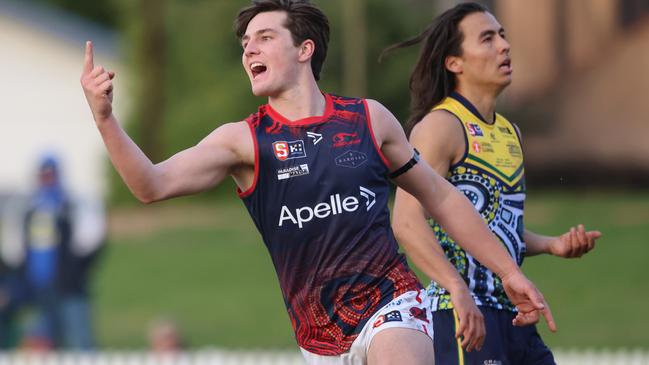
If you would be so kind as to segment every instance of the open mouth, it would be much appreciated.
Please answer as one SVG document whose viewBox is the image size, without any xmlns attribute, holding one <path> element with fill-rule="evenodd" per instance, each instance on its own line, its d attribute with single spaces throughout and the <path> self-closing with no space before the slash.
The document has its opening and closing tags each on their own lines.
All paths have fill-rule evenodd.
<svg viewBox="0 0 649 365">
<path fill-rule="evenodd" d="M 253 77 L 253 79 L 255 79 L 260 75 L 266 72 L 267 70 L 267 66 L 259 62 L 255 62 L 250 65 L 250 69 Z"/>
<path fill-rule="evenodd" d="M 507 59 L 499 65 L 499 68 L 502 68 L 511 69 L 511 60 L 509 59 Z"/>
</svg>

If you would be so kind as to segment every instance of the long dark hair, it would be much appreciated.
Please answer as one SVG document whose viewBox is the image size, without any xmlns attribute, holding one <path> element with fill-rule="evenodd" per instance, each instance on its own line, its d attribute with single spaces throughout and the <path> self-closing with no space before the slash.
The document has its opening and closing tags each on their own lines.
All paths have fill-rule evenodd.
<svg viewBox="0 0 649 365">
<path fill-rule="evenodd" d="M 329 21 L 325 14 L 308 0 L 253 0 L 252 5 L 241 10 L 236 18 L 234 27 L 236 35 L 240 40 L 243 36 L 250 21 L 259 13 L 275 11 L 283 11 L 287 13 L 287 19 L 284 25 L 291 33 L 294 45 L 299 46 L 304 40 L 311 39 L 315 44 L 315 49 L 311 61 L 311 67 L 316 80 L 320 80 L 320 75 L 327 52 L 330 33 Z"/>
<path fill-rule="evenodd" d="M 445 61 L 448 56 L 461 56 L 462 52 L 461 47 L 464 37 L 459 28 L 459 23 L 468 15 L 478 12 L 490 12 L 487 8 L 481 4 L 469 2 L 459 4 L 435 18 L 431 24 L 417 36 L 390 46 L 383 50 L 381 58 L 391 51 L 412 46 L 424 42 L 421 48 L 417 63 L 411 75 L 409 84 L 411 97 L 410 115 L 405 125 L 406 133 L 410 134 L 412 128 L 428 114 L 432 108 L 449 95 L 456 87 L 455 75 L 445 68 Z"/>
</svg>

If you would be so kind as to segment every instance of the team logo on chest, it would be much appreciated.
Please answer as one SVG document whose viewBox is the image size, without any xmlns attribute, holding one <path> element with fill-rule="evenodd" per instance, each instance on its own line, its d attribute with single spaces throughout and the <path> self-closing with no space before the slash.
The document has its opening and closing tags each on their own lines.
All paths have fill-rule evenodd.
<svg viewBox="0 0 649 365">
<path fill-rule="evenodd" d="M 333 142 L 333 147 L 337 148 L 351 145 L 360 144 L 361 140 L 356 132 L 350 133 L 341 132 L 334 135 L 332 140 Z"/>
<path fill-rule="evenodd" d="M 272 143 L 273 151 L 275 155 L 278 160 L 283 161 L 291 159 L 303 158 L 307 157 L 303 140 L 289 141 L 277 141 Z"/>
</svg>

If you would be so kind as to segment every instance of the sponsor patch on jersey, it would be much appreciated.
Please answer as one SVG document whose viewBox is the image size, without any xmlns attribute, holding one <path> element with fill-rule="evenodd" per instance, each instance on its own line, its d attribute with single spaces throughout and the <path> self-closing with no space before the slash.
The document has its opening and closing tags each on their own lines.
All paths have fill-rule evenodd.
<svg viewBox="0 0 649 365">
<path fill-rule="evenodd" d="M 513 157 L 522 157 L 522 153 L 521 149 L 517 144 L 513 143 L 507 143 L 507 146 L 509 154 Z"/>
<path fill-rule="evenodd" d="M 484 135 L 479 125 L 474 123 L 467 123 L 467 128 L 471 136 L 477 136 L 479 137 L 484 136 Z"/>
<path fill-rule="evenodd" d="M 289 141 L 277 141 L 272 143 L 273 151 L 275 155 L 278 160 L 283 161 L 291 159 L 303 158 L 307 157 L 303 140 Z"/>
<path fill-rule="evenodd" d="M 483 153 L 484 152 L 494 152 L 494 149 L 491 143 L 485 142 L 484 141 L 481 145 Z"/>
<path fill-rule="evenodd" d="M 356 132 L 352 133 L 346 133 L 342 132 L 334 135 L 333 138 L 333 147 L 336 148 L 347 146 L 351 145 L 360 144 L 361 140 Z"/>
<path fill-rule="evenodd" d="M 513 134 L 511 130 L 507 127 L 498 127 L 499 131 L 504 134 L 512 135 Z"/>
<path fill-rule="evenodd" d="M 475 141 L 472 143 L 472 147 L 474 151 L 474 152 L 479 153 L 482 151 L 482 148 L 479 142 Z"/>
<path fill-rule="evenodd" d="M 335 158 L 336 165 L 349 168 L 356 168 L 364 164 L 367 160 L 367 155 L 362 152 L 358 151 L 348 151 Z"/>
<path fill-rule="evenodd" d="M 376 328 L 388 322 L 401 322 L 402 320 L 401 313 L 397 310 L 395 310 L 387 313 L 378 317 L 376 321 L 374 323 L 372 328 Z"/>
<path fill-rule="evenodd" d="M 301 165 L 278 169 L 277 172 L 277 176 L 278 180 L 285 180 L 289 179 L 293 177 L 301 176 L 309 174 L 309 169 L 308 164 L 299 164 Z"/>
<path fill-rule="evenodd" d="M 366 211 L 370 211 L 375 204 L 376 200 L 376 193 L 365 187 L 359 185 L 359 194 L 362 199 L 354 195 L 344 196 L 340 194 L 331 194 L 327 200 L 318 203 L 312 206 L 308 205 L 293 209 L 285 205 L 281 207 L 278 228 L 291 223 L 298 226 L 299 230 L 303 228 L 305 224 L 313 220 L 324 219 L 333 216 L 355 212 L 362 208 L 362 202 L 365 201 Z"/>
</svg>

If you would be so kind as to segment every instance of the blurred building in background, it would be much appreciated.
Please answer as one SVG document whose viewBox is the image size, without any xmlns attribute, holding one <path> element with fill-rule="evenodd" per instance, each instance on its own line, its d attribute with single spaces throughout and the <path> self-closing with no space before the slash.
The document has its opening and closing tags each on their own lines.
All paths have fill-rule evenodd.
<svg viewBox="0 0 649 365">
<path fill-rule="evenodd" d="M 574 184 L 620 185 L 632 183 L 641 184 L 649 181 L 649 105 L 647 98 L 649 89 L 649 0 L 546 0 L 542 1 L 494 0 L 482 2 L 490 6 L 505 28 L 512 47 L 512 60 L 514 68 L 514 81 L 505 93 L 503 103 L 507 115 L 522 127 L 528 176 L 532 181 L 553 184 L 567 183 Z"/>
<path fill-rule="evenodd" d="M 645 186 L 649 179 L 649 122 L 649 104 L 645 101 L 649 86 L 649 0 L 473 0 L 489 7 L 504 27 L 512 47 L 513 83 L 504 93 L 502 102 L 498 109 L 521 127 L 523 135 L 528 179 L 537 185 L 628 185 Z M 433 0 L 437 14 L 464 0 Z"/>
<path fill-rule="evenodd" d="M 75 194 L 101 198 L 107 190 L 105 151 L 80 86 L 80 79 L 85 41 L 90 38 L 95 41 L 97 58 L 105 68 L 116 70 L 118 83 L 126 79 L 118 50 L 117 33 L 102 28 L 71 14 L 27 1 L 0 0 L 0 43 L 2 50 L 0 61 L 0 99 L 2 103 L 0 110 L 0 194 L 26 194 L 33 186 L 34 167 L 42 153 L 51 151 L 59 155 L 67 173 L 67 184 Z M 128 107 L 128 90 L 122 84 L 116 102 L 116 113 L 124 114 L 123 109 Z"/>
<path fill-rule="evenodd" d="M 86 39 L 95 40 L 97 56 L 105 67 L 116 71 L 120 77 L 124 77 L 122 64 L 117 47 L 117 34 L 63 11 L 26 1 L 0 0 L 0 44 L 2 48 L 0 60 L 0 173 L 0 267 L 0 283 L 5 305 L 1 306 L 3 327 L 14 326 L 12 338 L 1 338 L 0 345 L 10 347 L 19 343 L 22 330 L 11 318 L 25 307 L 34 306 L 34 300 L 25 294 L 25 283 L 20 280 L 23 269 L 30 256 L 25 218 L 34 208 L 34 192 L 40 185 L 36 177 L 39 170 L 38 164 L 45 153 L 57 157 L 64 171 L 60 181 L 66 188 L 70 206 L 67 214 L 71 226 L 65 240 L 65 257 L 73 258 L 63 265 L 68 277 L 58 280 L 68 286 L 56 293 L 57 317 L 67 315 L 62 321 L 64 326 L 75 326 L 78 340 L 73 343 L 65 339 L 58 340 L 61 346 L 80 349 L 93 347 L 89 334 L 89 310 L 87 302 L 88 261 L 93 258 L 105 241 L 106 231 L 104 197 L 107 191 L 106 154 L 80 86 L 80 77 Z M 124 113 L 128 103 L 118 102 L 116 113 Z M 125 87 L 119 98 L 128 99 L 128 93 Z M 37 232 L 49 232 L 38 227 Z"/>
</svg>

